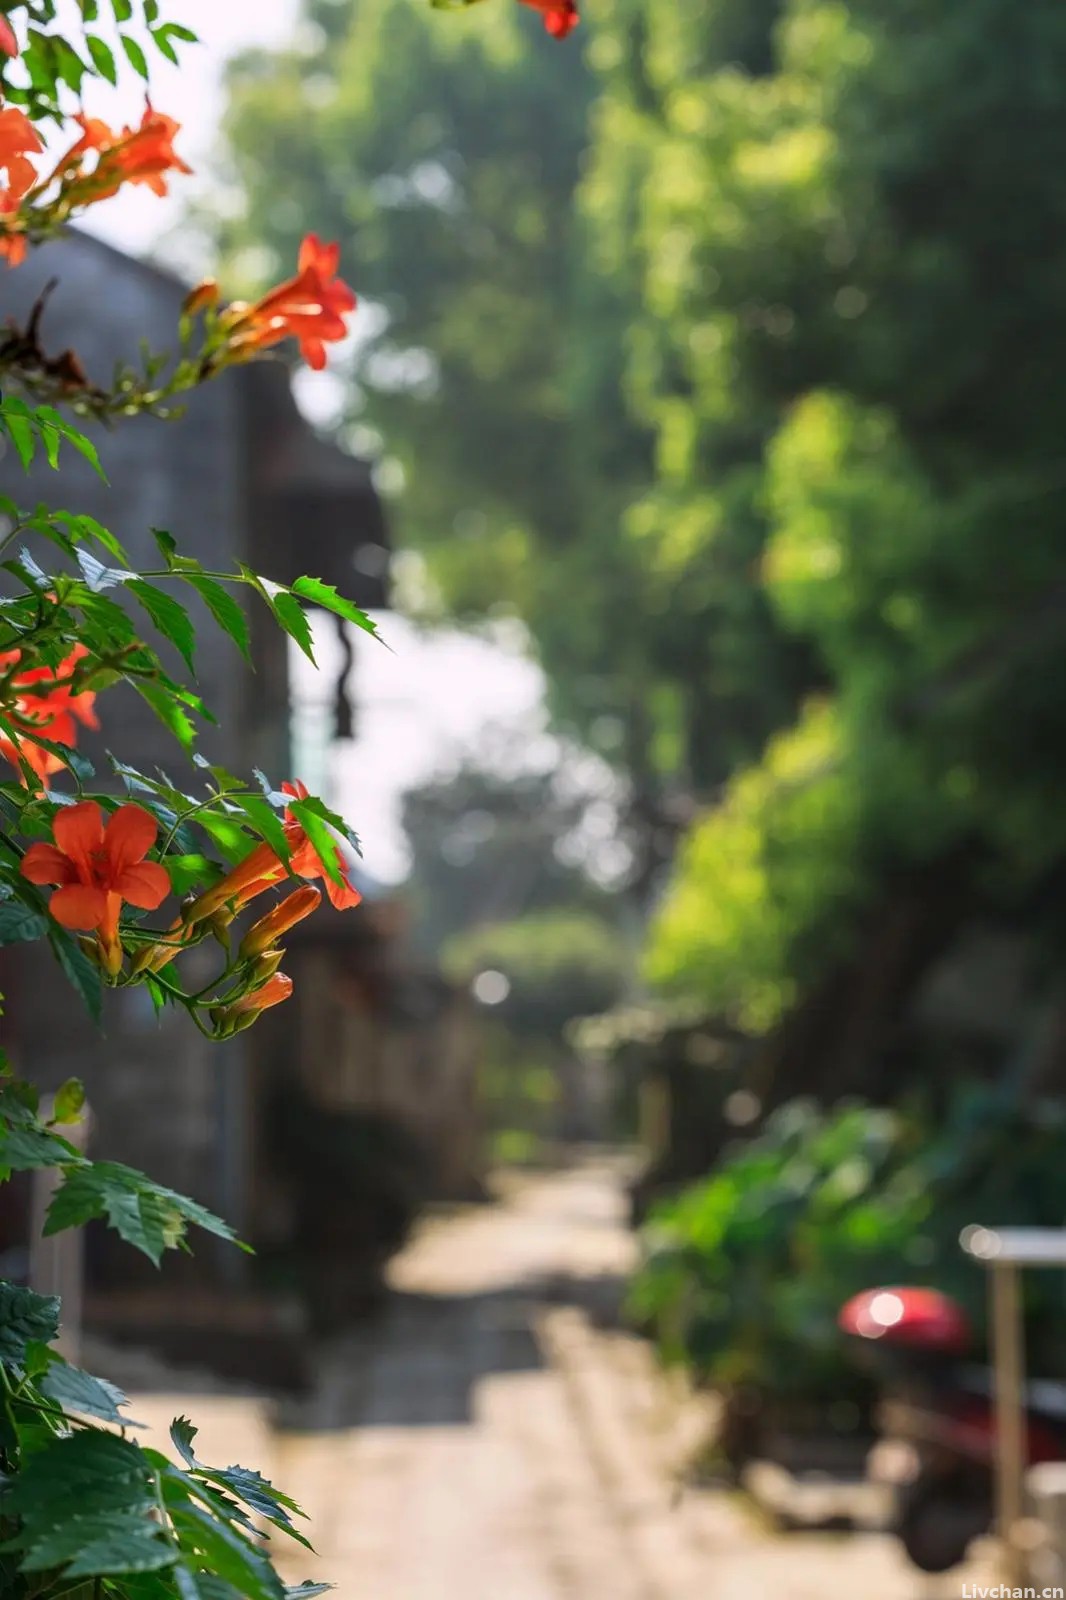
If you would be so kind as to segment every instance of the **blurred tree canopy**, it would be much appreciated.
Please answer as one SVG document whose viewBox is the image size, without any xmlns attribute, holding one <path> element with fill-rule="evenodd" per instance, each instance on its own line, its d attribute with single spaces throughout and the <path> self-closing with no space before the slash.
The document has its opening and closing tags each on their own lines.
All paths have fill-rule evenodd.
<svg viewBox="0 0 1066 1600">
<path fill-rule="evenodd" d="M 514 1033 L 559 1043 L 566 1023 L 577 1017 L 602 1012 L 618 1002 L 625 989 L 629 955 L 619 935 L 606 920 L 590 912 L 562 908 L 531 913 L 514 921 L 480 926 L 450 940 L 444 951 L 445 968 L 454 979 L 468 984 L 482 971 L 501 973 L 510 987 L 496 1009 L 500 1018 Z"/>
<path fill-rule="evenodd" d="M 545 670 L 557 725 L 612 761 L 627 780 L 644 856 L 637 878 L 671 853 L 686 792 L 711 793 L 741 756 L 750 758 L 793 701 L 760 657 L 777 637 L 764 599 L 749 580 L 753 532 L 745 519 L 714 571 L 695 584 L 681 567 L 650 573 L 644 521 L 627 519 L 654 479 L 654 417 L 627 399 L 631 336 L 642 312 L 635 211 L 647 152 L 627 138 L 611 155 L 623 189 L 604 218 L 592 144 L 614 138 L 598 80 L 577 38 L 560 48 L 521 7 L 499 4 L 441 18 L 420 0 L 304 1 L 304 25 L 289 51 L 247 53 L 231 66 L 227 142 L 233 172 L 245 201 L 221 237 L 234 271 L 257 280 L 290 255 L 314 198 L 323 233 L 341 240 L 366 306 L 344 403 L 361 445 L 381 439 L 405 471 L 397 515 L 403 542 L 423 555 L 445 615 L 469 622 L 509 609 L 526 622 Z"/>
<path fill-rule="evenodd" d="M 472 619 L 509 605 L 530 625 L 561 725 L 611 757 L 628 779 L 647 839 L 647 876 L 672 843 L 678 795 L 712 806 L 688 831 L 652 932 L 649 972 L 756 1029 L 769 1028 L 840 955 L 896 874 L 959 852 L 988 892 L 1021 892 L 1066 859 L 1066 684 L 1059 664 L 1066 611 L 1066 468 L 1066 8 L 1054 0 L 688 0 L 590 0 L 586 27 L 561 49 L 519 7 L 501 4 L 441 18 L 417 0 L 305 1 L 309 23 L 289 53 L 247 55 L 232 70 L 229 144 L 246 205 L 223 240 L 237 260 L 269 272 L 296 244 L 311 202 L 380 312 L 354 355 L 348 415 L 380 432 L 404 466 L 403 536 L 424 554 L 447 613 Z"/>
<path fill-rule="evenodd" d="M 887 888 L 901 869 L 965 847 L 976 872 L 1017 888 L 1063 859 L 1066 693 L 1060 669 L 1066 551 L 1059 531 L 1066 506 L 1061 437 L 1066 410 L 1066 95 L 1066 12 L 1049 0 L 1018 10 L 1006 0 L 881 5 L 872 0 L 791 0 L 744 65 L 718 52 L 714 20 L 733 8 L 710 6 L 705 51 L 693 46 L 694 9 L 641 7 L 642 43 L 623 53 L 612 95 L 635 125 L 634 73 L 654 104 L 651 160 L 643 198 L 647 405 L 658 409 L 659 483 L 647 510 L 650 561 L 674 561 L 679 527 L 692 528 L 683 553 L 695 574 L 713 564 L 722 517 L 697 511 L 747 481 L 760 531 L 752 573 L 784 628 L 814 645 L 813 703 L 793 730 L 773 740 L 758 767 L 733 778 L 724 804 L 698 825 L 684 850 L 653 939 L 650 968 L 661 981 L 694 988 L 754 1026 L 768 1026 L 839 952 L 859 906 Z"/>
</svg>

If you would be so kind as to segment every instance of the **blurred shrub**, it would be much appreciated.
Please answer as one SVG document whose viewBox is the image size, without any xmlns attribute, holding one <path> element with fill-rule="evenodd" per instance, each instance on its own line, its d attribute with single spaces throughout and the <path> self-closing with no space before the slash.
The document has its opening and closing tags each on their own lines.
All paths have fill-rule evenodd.
<svg viewBox="0 0 1066 1600">
<path fill-rule="evenodd" d="M 483 925 L 449 941 L 444 951 L 444 966 L 454 980 L 469 983 L 485 970 L 502 973 L 510 987 L 496 1009 L 497 1016 L 517 1033 L 558 1038 L 569 1019 L 610 1008 L 621 996 L 627 975 L 628 955 L 623 939 L 609 923 L 594 914 L 561 909 L 535 913 L 509 922 Z"/>
<path fill-rule="evenodd" d="M 654 1329 L 664 1360 L 684 1365 L 700 1380 L 727 1388 L 746 1385 L 777 1401 L 836 1400 L 865 1386 L 857 1350 L 836 1328 L 836 1312 L 851 1294 L 879 1284 L 932 1284 L 962 1300 L 982 1336 L 985 1278 L 959 1249 L 959 1232 L 969 1223 L 1061 1226 L 1066 1210 L 1066 1110 L 1058 1106 L 1021 1107 L 1007 1091 L 971 1088 L 957 1092 L 946 1120 L 934 1129 L 919 1112 L 886 1111 L 858 1103 L 823 1111 L 804 1101 L 792 1102 L 770 1117 L 761 1135 L 728 1153 L 706 1179 L 655 1210 L 645 1232 L 645 1258 L 630 1290 L 630 1312 Z M 1026 1286 L 1031 1370 L 1066 1373 L 1061 1330 L 1066 1297 L 1061 1274 L 1030 1274 Z"/>
</svg>

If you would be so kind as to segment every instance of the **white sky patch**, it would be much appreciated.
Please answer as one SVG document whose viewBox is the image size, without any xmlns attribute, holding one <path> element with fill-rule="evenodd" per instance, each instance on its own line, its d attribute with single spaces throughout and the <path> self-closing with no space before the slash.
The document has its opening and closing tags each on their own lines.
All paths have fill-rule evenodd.
<svg viewBox="0 0 1066 1600">
<path fill-rule="evenodd" d="M 543 678 L 539 668 L 518 650 L 452 630 L 427 635 L 402 618 L 384 612 L 376 618 L 389 650 L 364 633 L 356 636 L 353 681 L 357 710 L 357 740 L 335 746 L 330 759 L 326 751 L 339 653 L 333 623 L 317 614 L 313 619 L 318 673 L 294 647 L 290 653 L 295 699 L 295 753 L 298 775 L 339 809 L 361 837 L 366 871 L 383 882 L 400 881 L 409 866 L 409 855 L 401 824 L 402 793 L 427 781 L 447 765 L 484 754 L 496 741 L 522 740 L 530 750 L 544 737 Z"/>
<path fill-rule="evenodd" d="M 176 44 L 180 65 L 170 64 L 153 46 L 145 46 L 151 72 L 150 91 L 154 105 L 183 124 L 174 146 L 197 174 L 205 174 L 217 145 L 218 127 L 224 106 L 223 75 L 226 59 L 244 48 L 280 46 L 292 38 L 298 10 L 297 0 L 188 0 L 173 17 L 199 33 L 200 44 Z M 155 197 L 145 186 L 126 187 L 113 199 L 91 210 L 80 225 L 121 249 L 143 256 L 179 220 L 184 202 L 196 180 L 176 177 L 166 198 Z M 144 84 L 124 61 L 109 6 L 101 6 L 99 18 L 90 29 L 112 47 L 121 68 L 116 89 L 99 79 L 86 80 L 85 111 L 116 125 L 139 122 L 144 103 Z M 75 0 L 59 0 L 58 25 L 76 42 L 83 28 Z M 138 29 L 132 23 L 126 30 L 139 37 Z"/>
</svg>

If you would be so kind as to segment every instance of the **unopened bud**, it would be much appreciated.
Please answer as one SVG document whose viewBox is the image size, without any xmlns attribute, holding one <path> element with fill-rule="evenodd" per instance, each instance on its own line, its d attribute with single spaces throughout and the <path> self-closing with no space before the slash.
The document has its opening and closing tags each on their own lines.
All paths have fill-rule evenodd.
<svg viewBox="0 0 1066 1600">
<path fill-rule="evenodd" d="M 183 315 L 191 316 L 216 305 L 219 299 L 219 286 L 213 278 L 207 278 L 190 290 L 185 299 L 182 306 Z"/>
<path fill-rule="evenodd" d="M 238 954 L 242 960 L 251 959 L 273 947 L 288 930 L 314 911 L 321 902 L 321 893 L 312 886 L 304 886 L 294 891 L 249 929 L 240 943 Z"/>
</svg>

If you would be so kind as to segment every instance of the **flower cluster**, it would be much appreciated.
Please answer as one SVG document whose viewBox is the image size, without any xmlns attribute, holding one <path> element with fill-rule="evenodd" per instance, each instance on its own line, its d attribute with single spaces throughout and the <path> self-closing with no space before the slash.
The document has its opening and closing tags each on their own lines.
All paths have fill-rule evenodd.
<svg viewBox="0 0 1066 1600">
<path fill-rule="evenodd" d="M 75 644 L 56 669 L 42 664 L 19 672 L 20 650 L 0 652 L 0 753 L 21 772 L 29 767 L 47 788 L 49 777 L 66 765 L 61 757 L 41 743 L 41 739 L 72 747 L 77 743 L 78 725 L 94 729 L 100 727 L 94 710 L 95 692 L 75 687 L 77 666 L 90 654 L 84 645 Z"/>
<path fill-rule="evenodd" d="M 225 331 L 226 348 L 232 360 L 245 360 L 289 337 L 298 339 L 302 357 L 315 370 L 325 367 L 325 344 L 345 338 L 347 330 L 345 315 L 356 308 L 356 295 L 338 276 L 339 244 L 323 244 L 315 234 L 309 234 L 303 239 L 298 258 L 296 275 L 272 290 L 252 305 L 234 303 L 220 316 L 220 326 Z M 203 284 L 190 298 L 193 303 L 205 290 Z"/>
<path fill-rule="evenodd" d="M 53 823 L 53 840 L 32 843 L 21 860 L 21 875 L 32 884 L 53 887 L 48 911 L 65 929 L 95 936 L 89 947 L 111 981 L 133 981 L 149 972 L 157 977 L 180 954 L 209 934 L 224 939 L 230 924 L 252 899 L 292 877 L 322 880 L 334 906 L 343 910 L 359 904 L 361 898 L 338 847 L 328 866 L 291 810 L 285 813 L 284 834 L 290 855 L 287 867 L 267 843 L 256 846 L 211 889 L 186 905 L 165 933 L 149 934 L 121 923 L 123 904 L 150 911 L 159 908 L 172 889 L 165 863 L 146 859 L 159 838 L 156 817 L 134 802 L 121 805 L 105 823 L 100 804 L 91 800 L 59 808 Z M 290 997 L 292 981 L 278 969 L 283 958 L 282 937 L 320 905 L 322 894 L 308 883 L 295 889 L 244 932 L 222 975 L 203 993 L 216 995 L 207 1003 L 213 1036 L 226 1037 L 252 1024 L 261 1012 Z M 285 784 L 284 791 L 296 800 L 308 798 L 304 784 Z"/>
</svg>

